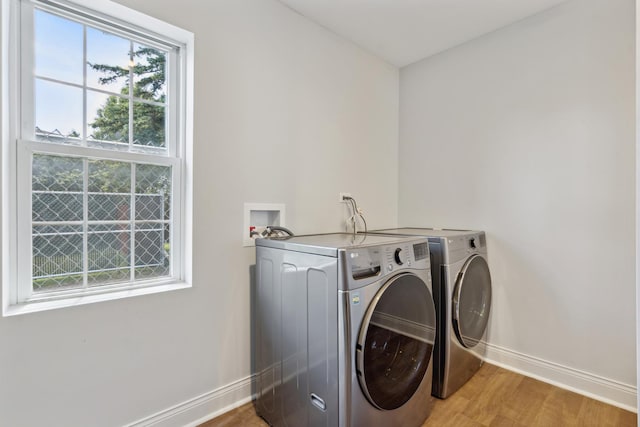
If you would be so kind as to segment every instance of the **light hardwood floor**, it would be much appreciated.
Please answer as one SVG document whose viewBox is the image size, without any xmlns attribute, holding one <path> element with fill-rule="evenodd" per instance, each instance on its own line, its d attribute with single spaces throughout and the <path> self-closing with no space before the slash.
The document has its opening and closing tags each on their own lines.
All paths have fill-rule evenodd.
<svg viewBox="0 0 640 427">
<path fill-rule="evenodd" d="M 432 412 L 422 427 L 534 426 L 555 427 L 557 426 L 630 427 L 638 425 L 636 414 L 512 372 L 486 363 L 471 380 L 446 400 L 435 399 Z M 268 424 L 257 416 L 251 402 L 198 426 L 200 427 L 229 427 L 233 426 L 254 427 L 264 427 Z"/>
</svg>

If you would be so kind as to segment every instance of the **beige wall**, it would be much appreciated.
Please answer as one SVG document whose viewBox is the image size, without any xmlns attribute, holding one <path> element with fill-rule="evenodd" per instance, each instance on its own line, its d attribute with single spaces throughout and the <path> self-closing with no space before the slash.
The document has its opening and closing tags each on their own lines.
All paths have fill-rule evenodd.
<svg viewBox="0 0 640 427">
<path fill-rule="evenodd" d="M 0 319 L 0 426 L 113 426 L 135 421 L 205 394 L 208 401 L 166 425 L 180 425 L 250 395 L 247 379 L 251 373 L 249 268 L 254 261 L 253 248 L 242 248 L 243 202 L 286 203 L 287 225 L 297 233 L 334 231 L 343 228 L 346 207 L 338 203 L 338 192 L 351 192 L 364 209 L 371 227 L 393 226 L 397 223 L 398 70 L 313 24 L 273 0 L 183 0 L 119 0 L 122 4 L 195 32 L 194 203 L 193 289 Z"/>
<path fill-rule="evenodd" d="M 486 230 L 494 285 L 493 308 L 488 339 L 492 346 L 489 357 L 510 366 L 635 408 L 635 231 L 634 47 L 635 33 L 633 0 L 575 0 L 400 70 L 401 78 L 399 217 L 401 224 Z"/>
</svg>

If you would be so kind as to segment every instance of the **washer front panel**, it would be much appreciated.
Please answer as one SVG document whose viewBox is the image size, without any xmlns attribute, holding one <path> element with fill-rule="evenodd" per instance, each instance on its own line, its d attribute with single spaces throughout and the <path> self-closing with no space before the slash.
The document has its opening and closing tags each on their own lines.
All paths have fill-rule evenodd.
<svg viewBox="0 0 640 427">
<path fill-rule="evenodd" d="M 400 407 L 410 400 L 422 382 L 430 362 L 435 340 L 436 316 L 431 293 L 426 283 L 414 274 L 402 274 L 395 277 L 381 288 L 368 308 L 361 327 L 356 348 L 356 366 L 359 383 L 368 400 L 376 407 L 383 410 L 392 410 Z"/>
<path fill-rule="evenodd" d="M 488 324 L 491 302 L 491 278 L 487 263 L 481 255 L 473 255 L 466 262 L 458 275 L 453 293 L 452 306 L 452 316 L 453 327 L 458 340 L 465 348 L 474 348 L 483 337 Z"/>
</svg>

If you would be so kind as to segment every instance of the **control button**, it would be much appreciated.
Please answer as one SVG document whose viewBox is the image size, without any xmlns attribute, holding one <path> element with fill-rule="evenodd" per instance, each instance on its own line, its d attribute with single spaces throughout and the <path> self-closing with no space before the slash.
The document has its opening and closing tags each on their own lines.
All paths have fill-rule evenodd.
<svg viewBox="0 0 640 427">
<path fill-rule="evenodd" d="M 469 241 L 470 248 L 475 249 L 476 249 L 475 238 L 471 238 Z"/>
<path fill-rule="evenodd" d="M 394 265 L 390 264 L 388 266 L 388 271 L 392 271 L 393 270 L 393 266 Z"/>
<path fill-rule="evenodd" d="M 395 260 L 398 265 L 402 265 L 403 264 L 402 255 L 402 250 L 401 248 L 397 248 L 395 251 L 394 256 Z"/>
</svg>

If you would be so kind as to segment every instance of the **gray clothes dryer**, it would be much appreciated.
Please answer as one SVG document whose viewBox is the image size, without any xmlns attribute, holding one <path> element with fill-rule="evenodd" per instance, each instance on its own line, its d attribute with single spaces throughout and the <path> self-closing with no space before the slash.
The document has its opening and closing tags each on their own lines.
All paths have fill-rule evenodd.
<svg viewBox="0 0 640 427">
<path fill-rule="evenodd" d="M 375 231 L 387 235 L 410 235 L 427 237 L 430 247 L 434 298 L 438 319 L 438 327 L 434 355 L 433 395 L 443 399 L 451 395 L 470 379 L 483 363 L 486 352 L 485 337 L 489 319 L 492 293 L 491 279 L 488 263 L 485 232 L 481 231 L 459 230 L 442 230 L 423 228 L 400 228 Z"/>
<path fill-rule="evenodd" d="M 254 345 L 257 381 L 255 406 L 258 414 L 273 426 L 316 426 L 371 427 L 394 426 L 419 427 L 428 416 L 432 405 L 432 354 L 435 343 L 436 317 L 432 294 L 428 243 L 427 238 L 339 233 L 256 240 L 256 283 L 255 338 Z"/>
</svg>

